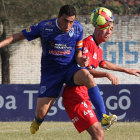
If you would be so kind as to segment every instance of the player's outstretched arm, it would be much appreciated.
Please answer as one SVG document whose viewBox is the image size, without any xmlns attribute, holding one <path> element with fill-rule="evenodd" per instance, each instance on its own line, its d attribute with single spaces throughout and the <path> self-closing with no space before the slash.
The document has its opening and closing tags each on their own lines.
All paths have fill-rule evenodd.
<svg viewBox="0 0 140 140">
<path fill-rule="evenodd" d="M 137 76 L 138 78 L 140 75 L 140 70 L 134 69 L 126 69 L 126 73 Z"/>
<path fill-rule="evenodd" d="M 124 72 L 128 74 L 134 75 L 138 77 L 140 73 L 140 70 L 134 69 L 129 69 L 122 67 L 119 66 L 110 62 L 106 61 L 105 62 L 104 66 L 100 66 L 103 68 L 115 71 Z"/>
<path fill-rule="evenodd" d="M 4 40 L 0 42 L 0 48 L 4 47 L 10 44 L 21 40 L 25 38 L 24 37 L 22 33 L 22 32 L 18 33 L 17 33 L 10 36 Z"/>
<path fill-rule="evenodd" d="M 119 80 L 118 77 L 117 77 L 114 75 L 110 73 L 106 72 L 101 72 L 93 69 L 89 69 L 89 71 L 93 76 L 95 78 L 101 78 L 105 77 L 109 79 L 113 85 L 118 85 L 119 84 Z"/>
</svg>

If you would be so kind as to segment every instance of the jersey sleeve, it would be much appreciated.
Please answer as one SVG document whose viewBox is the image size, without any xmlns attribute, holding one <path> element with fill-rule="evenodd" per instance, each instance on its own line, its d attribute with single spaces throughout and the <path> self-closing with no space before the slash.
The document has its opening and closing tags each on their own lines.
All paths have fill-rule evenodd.
<svg viewBox="0 0 140 140">
<path fill-rule="evenodd" d="M 23 30 L 22 31 L 23 34 L 25 38 L 29 41 L 30 41 L 39 37 L 40 37 L 40 24 L 36 24 L 36 25 L 31 26 Z"/>
<path fill-rule="evenodd" d="M 104 57 L 99 64 L 99 66 L 104 66 L 105 62 L 105 61 Z"/>
</svg>

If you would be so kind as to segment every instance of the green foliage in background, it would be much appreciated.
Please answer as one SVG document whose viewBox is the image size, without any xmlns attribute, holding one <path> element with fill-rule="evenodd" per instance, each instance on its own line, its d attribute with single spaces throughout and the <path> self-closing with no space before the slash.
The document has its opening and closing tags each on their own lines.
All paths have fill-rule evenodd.
<svg viewBox="0 0 140 140">
<path fill-rule="evenodd" d="M 131 14 L 140 14 L 140 7 L 139 5 L 135 5 L 130 7 L 129 8 L 127 3 L 121 3 L 116 0 L 0 0 L 0 19 L 7 19 L 11 21 L 12 20 L 14 25 L 22 24 L 20 23 L 25 24 L 24 22 L 26 21 L 26 25 L 28 23 L 35 23 L 42 20 L 56 17 L 61 6 L 65 4 L 73 4 L 77 10 L 77 14 L 80 15 L 87 15 L 91 13 L 93 9 L 94 9 L 100 6 L 106 7 L 112 10 L 114 14 L 120 15 Z"/>
</svg>

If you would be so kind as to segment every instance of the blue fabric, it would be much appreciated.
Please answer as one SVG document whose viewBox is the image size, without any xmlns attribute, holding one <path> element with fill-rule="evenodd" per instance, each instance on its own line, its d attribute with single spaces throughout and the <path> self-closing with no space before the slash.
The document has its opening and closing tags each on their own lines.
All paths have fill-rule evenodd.
<svg viewBox="0 0 140 140">
<path fill-rule="evenodd" d="M 40 88 L 39 92 L 38 97 L 55 97 L 55 98 L 59 96 L 64 83 L 69 84 L 67 85 L 75 86 L 73 78 L 74 73 L 79 70 L 82 69 L 84 69 L 84 67 L 79 67 L 76 62 L 74 62 L 70 64 L 66 67 L 67 66 L 63 67 L 56 67 L 54 70 L 42 71 L 41 76 L 41 81 Z"/>
<path fill-rule="evenodd" d="M 100 93 L 100 91 L 98 87 L 99 86 L 95 86 L 95 87 L 88 89 L 88 94 L 92 103 L 94 106 L 96 110 L 97 116 L 100 122 L 103 116 L 103 114 L 107 114 L 106 113 L 104 102 L 102 97 Z"/>
<path fill-rule="evenodd" d="M 25 38 L 29 41 L 33 40 L 34 39 L 39 38 L 41 39 L 42 51 L 42 61 L 41 59 L 42 69 L 43 69 L 55 67 L 56 64 L 65 65 L 67 65 L 73 61 L 75 56 L 75 47 L 77 42 L 82 40 L 83 36 L 83 30 L 82 26 L 78 21 L 74 21 L 74 23 L 70 31 L 68 32 L 62 32 L 59 28 L 57 24 L 57 19 L 53 19 L 49 20 L 46 20 L 41 22 L 26 29 L 22 30 L 22 32 Z"/>
</svg>

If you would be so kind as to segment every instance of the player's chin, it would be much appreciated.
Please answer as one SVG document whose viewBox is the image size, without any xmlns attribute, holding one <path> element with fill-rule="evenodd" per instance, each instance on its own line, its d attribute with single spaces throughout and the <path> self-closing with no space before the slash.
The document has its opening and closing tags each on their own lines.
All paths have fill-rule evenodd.
<svg viewBox="0 0 140 140">
<path fill-rule="evenodd" d="M 106 37 L 103 39 L 103 42 L 109 41 L 107 40 L 110 38 Z"/>
<path fill-rule="evenodd" d="M 65 32 L 69 32 L 71 30 L 68 28 L 63 28 L 62 31 Z"/>
<path fill-rule="evenodd" d="M 67 29 L 62 32 L 69 32 L 69 30 Z"/>
</svg>

